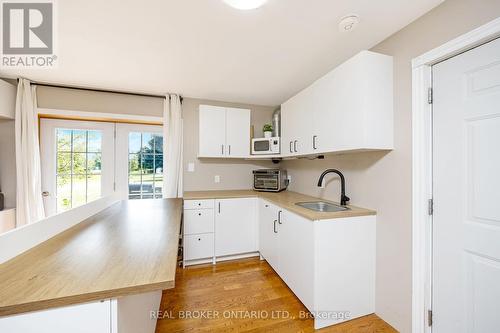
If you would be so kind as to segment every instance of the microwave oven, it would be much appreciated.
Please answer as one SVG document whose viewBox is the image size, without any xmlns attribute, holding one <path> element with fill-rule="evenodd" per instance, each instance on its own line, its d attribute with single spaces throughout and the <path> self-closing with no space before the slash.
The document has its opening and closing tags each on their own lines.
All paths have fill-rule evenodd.
<svg viewBox="0 0 500 333">
<path fill-rule="evenodd" d="M 288 187 L 287 171 L 283 169 L 261 169 L 253 171 L 254 179 L 253 189 L 257 191 L 274 192 L 279 192 L 284 190 Z"/>
<path fill-rule="evenodd" d="M 256 138 L 252 139 L 252 144 L 251 148 L 252 152 L 252 155 L 278 154 L 280 153 L 280 138 L 278 137 L 271 137 L 269 138 Z"/>
</svg>

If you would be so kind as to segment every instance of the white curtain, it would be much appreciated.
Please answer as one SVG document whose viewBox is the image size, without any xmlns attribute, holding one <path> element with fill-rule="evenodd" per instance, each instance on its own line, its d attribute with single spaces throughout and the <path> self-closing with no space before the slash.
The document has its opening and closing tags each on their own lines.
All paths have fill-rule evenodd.
<svg viewBox="0 0 500 333">
<path fill-rule="evenodd" d="M 32 223 L 45 218 L 41 188 L 41 171 L 38 128 L 38 124 L 36 98 L 36 87 L 30 85 L 30 81 L 25 79 L 20 79 L 18 83 L 16 104 L 15 121 L 16 168 L 17 178 L 16 226 L 18 226 Z"/>
<path fill-rule="evenodd" d="M 183 196 L 183 129 L 182 108 L 180 96 L 174 94 L 166 95 L 164 104 L 163 123 L 163 144 L 164 150 L 163 173 L 164 184 L 163 185 L 163 198 L 179 198 Z"/>
</svg>

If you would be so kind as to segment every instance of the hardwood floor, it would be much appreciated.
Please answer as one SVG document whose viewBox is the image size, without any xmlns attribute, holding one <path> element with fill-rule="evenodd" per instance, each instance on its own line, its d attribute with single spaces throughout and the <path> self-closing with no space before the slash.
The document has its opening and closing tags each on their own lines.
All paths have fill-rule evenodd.
<svg viewBox="0 0 500 333">
<path fill-rule="evenodd" d="M 191 332 L 314 332 L 313 320 L 305 317 L 308 313 L 306 309 L 267 263 L 256 258 L 220 263 L 215 266 L 207 265 L 177 269 L 174 289 L 164 291 L 160 308 L 160 318 L 157 323 L 156 333 Z M 338 333 L 387 333 L 398 332 L 374 314 L 320 330 L 317 332 Z"/>
</svg>

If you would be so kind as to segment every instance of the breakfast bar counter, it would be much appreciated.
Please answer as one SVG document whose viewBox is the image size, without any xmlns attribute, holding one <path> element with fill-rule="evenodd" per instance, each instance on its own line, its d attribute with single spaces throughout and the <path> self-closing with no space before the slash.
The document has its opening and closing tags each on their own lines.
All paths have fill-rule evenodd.
<svg viewBox="0 0 500 333">
<path fill-rule="evenodd" d="M 159 291 L 173 287 L 177 262 L 179 236 L 182 212 L 182 199 L 162 199 L 154 200 L 119 201 L 95 215 L 16 257 L 0 265 L 0 316 L 4 316 L 88 302 Z"/>
</svg>

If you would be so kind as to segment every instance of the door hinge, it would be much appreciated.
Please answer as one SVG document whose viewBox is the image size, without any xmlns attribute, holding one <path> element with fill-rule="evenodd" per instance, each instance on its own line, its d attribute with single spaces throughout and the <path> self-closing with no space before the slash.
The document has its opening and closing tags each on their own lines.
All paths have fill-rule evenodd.
<svg viewBox="0 0 500 333">
<path fill-rule="evenodd" d="M 433 315 L 432 310 L 428 310 L 428 326 L 432 326 L 433 322 Z"/>
<path fill-rule="evenodd" d="M 433 90 L 432 88 L 428 88 L 428 104 L 432 104 L 433 102 Z"/>
<path fill-rule="evenodd" d="M 433 199 L 429 199 L 428 202 L 428 215 L 433 215 Z"/>
</svg>

